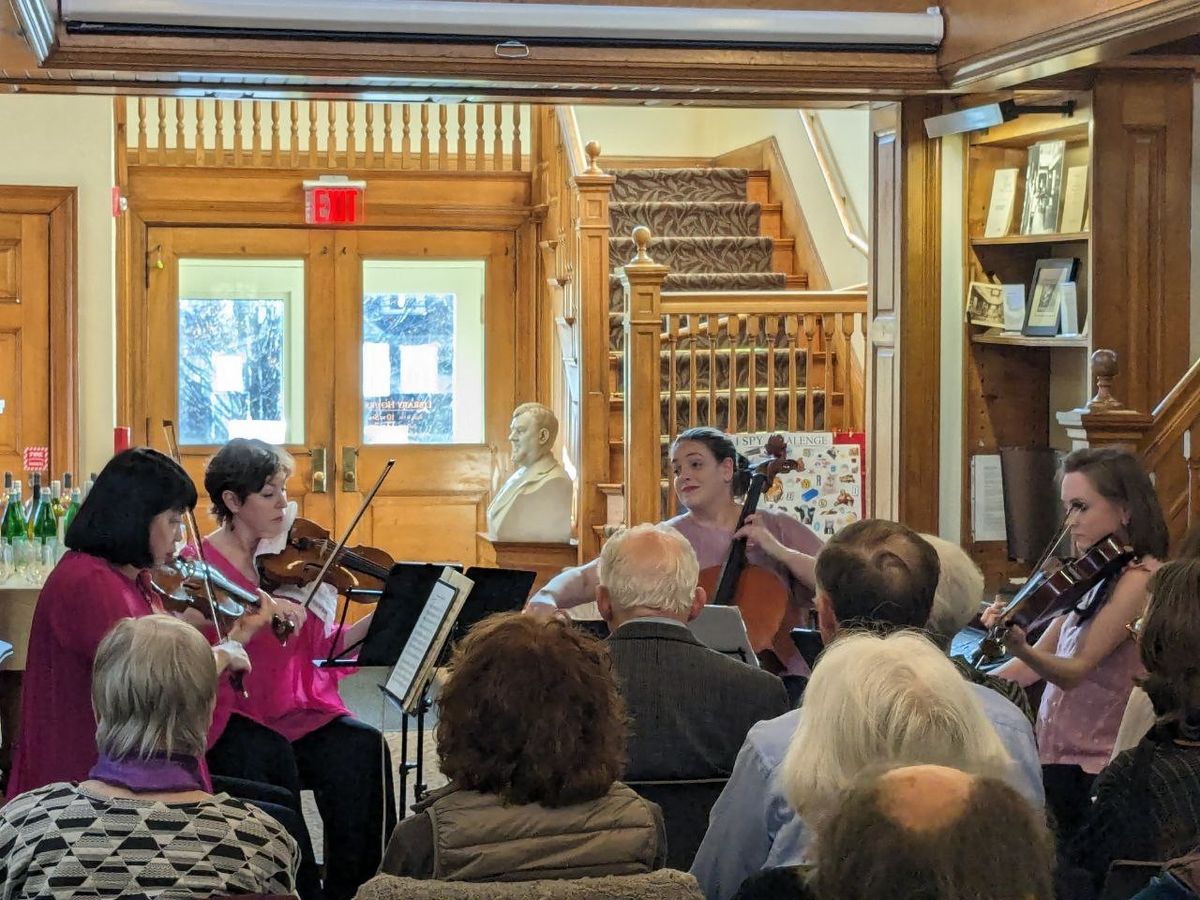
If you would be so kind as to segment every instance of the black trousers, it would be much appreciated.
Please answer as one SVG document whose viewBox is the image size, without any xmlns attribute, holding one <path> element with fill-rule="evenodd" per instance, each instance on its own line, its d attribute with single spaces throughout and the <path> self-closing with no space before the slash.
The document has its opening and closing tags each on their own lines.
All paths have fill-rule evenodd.
<svg viewBox="0 0 1200 900">
<path fill-rule="evenodd" d="M 1080 766 L 1067 764 L 1044 764 L 1042 768 L 1047 810 L 1051 816 L 1059 849 L 1064 848 L 1083 824 L 1091 805 L 1090 792 L 1096 776 L 1084 772 Z"/>
<path fill-rule="evenodd" d="M 376 874 L 382 857 L 382 848 L 395 824 L 391 757 L 379 731 L 351 717 L 342 717 L 291 743 L 277 733 L 246 718 L 234 714 L 222 736 L 208 753 L 209 767 L 214 776 L 235 777 L 277 785 L 298 796 L 302 788 L 312 789 L 324 826 L 326 852 L 324 894 L 330 900 L 351 900 L 360 885 Z"/>
</svg>

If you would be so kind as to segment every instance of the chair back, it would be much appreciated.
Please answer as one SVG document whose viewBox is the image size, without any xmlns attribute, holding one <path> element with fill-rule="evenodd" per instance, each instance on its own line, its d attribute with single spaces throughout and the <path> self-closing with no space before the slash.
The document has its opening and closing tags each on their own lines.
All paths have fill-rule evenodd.
<svg viewBox="0 0 1200 900">
<path fill-rule="evenodd" d="M 667 867 L 687 871 L 691 867 L 694 857 L 707 830 L 710 810 L 728 781 L 727 777 L 710 779 L 655 781 L 630 781 L 624 782 L 645 799 L 657 804 L 662 810 L 667 836 Z"/>
<path fill-rule="evenodd" d="M 377 875 L 358 890 L 355 900 L 601 900 L 704 900 L 704 895 L 694 877 L 685 872 L 665 869 L 645 874 L 592 878 L 478 883 L 455 881 L 424 880 L 388 875 Z"/>
<path fill-rule="evenodd" d="M 1107 873 L 1100 895 L 1099 900 L 1128 900 L 1147 886 L 1151 879 L 1163 870 L 1165 863 L 1161 862 L 1126 860 L 1117 859 L 1112 862 Z"/>
</svg>

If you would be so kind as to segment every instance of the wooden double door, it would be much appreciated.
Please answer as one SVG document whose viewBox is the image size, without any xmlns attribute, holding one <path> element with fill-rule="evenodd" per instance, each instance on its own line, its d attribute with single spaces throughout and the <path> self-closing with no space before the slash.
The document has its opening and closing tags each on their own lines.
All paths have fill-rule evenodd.
<svg viewBox="0 0 1200 900">
<path fill-rule="evenodd" d="M 147 229 L 148 264 L 142 326 L 144 352 L 131 403 L 148 444 L 164 448 L 163 419 L 175 421 L 185 465 L 196 481 L 206 508 L 202 483 L 205 462 L 224 441 L 237 436 L 258 437 L 286 447 L 297 463 L 287 488 L 305 516 L 341 535 L 389 458 L 397 462 L 355 532 L 351 543 L 378 546 L 400 559 L 473 563 L 495 470 L 518 389 L 514 233 L 482 231 L 399 231 L 165 227 Z M 213 525 L 204 512 L 201 529 Z"/>
</svg>

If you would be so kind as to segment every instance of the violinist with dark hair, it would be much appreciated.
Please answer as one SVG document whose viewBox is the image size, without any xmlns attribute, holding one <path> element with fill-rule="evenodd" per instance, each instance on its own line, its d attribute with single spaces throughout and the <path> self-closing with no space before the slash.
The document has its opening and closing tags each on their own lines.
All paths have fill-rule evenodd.
<svg viewBox="0 0 1200 900">
<path fill-rule="evenodd" d="M 303 787 L 312 789 L 324 823 L 327 846 L 325 896 L 348 899 L 379 868 L 382 834 L 390 833 L 395 817 L 391 778 L 391 760 L 381 732 L 352 717 L 338 693 L 338 681 L 348 670 L 317 667 L 314 661 L 356 641 L 367 619 L 340 636 L 334 627 L 338 592 L 328 584 L 321 584 L 307 610 L 302 602 L 309 592 L 308 586 L 275 590 L 274 599 L 281 611 L 296 622 L 295 633 L 283 644 L 268 633 L 258 635 L 245 647 L 254 667 L 245 680 L 246 695 L 233 697 L 227 725 L 207 755 L 213 774 L 266 782 L 298 794 Z M 204 559 L 236 585 L 250 591 L 259 590 L 264 555 L 282 551 L 296 514 L 296 504 L 288 501 L 286 483 L 294 462 L 287 452 L 259 440 L 238 438 L 227 442 L 207 464 L 204 485 L 220 527 L 202 540 Z"/>
<path fill-rule="evenodd" d="M 104 468 L 64 538 L 69 550 L 50 574 L 40 593 L 30 633 L 20 725 L 7 792 L 11 796 L 58 781 L 83 781 L 98 758 L 95 741 L 96 722 L 90 699 L 93 660 L 101 640 L 117 621 L 163 612 L 162 598 L 151 586 L 151 570 L 172 560 L 180 535 L 181 517 L 195 505 L 197 494 L 189 476 L 172 459 L 150 448 L 132 448 L 113 457 Z M 274 614 L 273 602 L 264 595 L 227 629 L 226 640 L 213 648 L 218 670 L 246 671 L 251 664 L 242 648 Z M 222 680 L 221 694 L 233 697 L 227 679 Z"/>
<path fill-rule="evenodd" d="M 1028 687 L 1042 680 L 1046 682 L 1039 709 L 1036 729 L 1049 807 L 1057 820 L 1059 837 L 1069 838 L 1086 810 L 1091 783 L 1109 759 L 1128 697 L 1142 666 L 1125 626 L 1145 609 L 1147 581 L 1167 557 L 1169 536 L 1154 487 L 1138 460 L 1127 452 L 1106 448 L 1077 450 L 1064 460 L 1060 493 L 1075 551 L 1080 554 L 1110 537 L 1129 549 L 1129 562 L 1093 586 L 1084 596 L 1057 616 L 1033 646 L 1027 643 L 1021 627 L 1011 627 L 1004 642 L 1013 659 L 993 672 Z M 999 601 L 984 614 L 984 623 L 990 626 L 1002 615 L 1005 604 Z"/>
</svg>

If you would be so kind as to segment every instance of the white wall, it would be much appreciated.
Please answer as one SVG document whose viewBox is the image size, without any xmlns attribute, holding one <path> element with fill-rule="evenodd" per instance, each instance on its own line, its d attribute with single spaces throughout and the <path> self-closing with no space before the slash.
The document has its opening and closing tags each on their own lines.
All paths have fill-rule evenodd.
<svg viewBox="0 0 1200 900">
<path fill-rule="evenodd" d="M 80 465 L 83 472 L 98 470 L 111 455 L 115 407 L 115 233 L 109 193 L 114 182 L 112 101 L 111 97 L 24 95 L 0 95 L 0 183 L 14 185 L 68 186 L 78 188 L 78 292 Z"/>
<path fill-rule="evenodd" d="M 941 275 L 939 447 L 939 519 L 938 532 L 943 538 L 957 543 L 961 541 L 963 441 L 962 416 L 964 399 L 963 372 L 964 358 L 963 315 L 965 291 L 964 278 L 964 223 L 963 192 L 955 187 L 963 184 L 966 140 L 962 135 L 942 138 Z"/>
<path fill-rule="evenodd" d="M 580 106 L 575 108 L 583 140 L 597 140 L 602 144 L 601 166 L 605 156 L 689 156 L 707 158 L 775 136 L 797 191 L 815 243 L 833 289 L 867 282 L 867 260 L 847 242 L 797 111 L 774 109 L 734 109 Z M 848 197 L 860 221 L 867 207 L 869 134 L 868 114 L 865 109 L 821 110 L 820 122 L 830 150 L 846 182 Z"/>
</svg>

